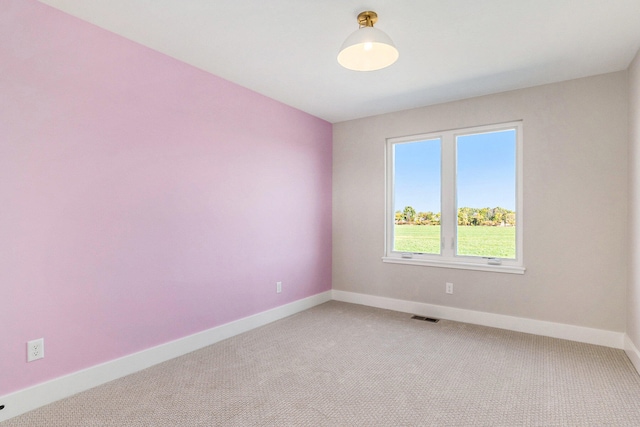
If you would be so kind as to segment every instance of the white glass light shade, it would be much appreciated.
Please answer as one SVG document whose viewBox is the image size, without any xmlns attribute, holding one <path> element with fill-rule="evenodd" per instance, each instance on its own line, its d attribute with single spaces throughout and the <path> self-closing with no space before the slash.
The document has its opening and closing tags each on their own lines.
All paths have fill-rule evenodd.
<svg viewBox="0 0 640 427">
<path fill-rule="evenodd" d="M 337 58 L 338 62 L 344 67 L 351 70 L 360 71 L 371 71 L 384 68 L 394 63 L 398 58 L 399 54 L 392 41 L 386 33 L 373 27 L 362 27 L 351 34 L 345 41 L 342 46 Z"/>
</svg>

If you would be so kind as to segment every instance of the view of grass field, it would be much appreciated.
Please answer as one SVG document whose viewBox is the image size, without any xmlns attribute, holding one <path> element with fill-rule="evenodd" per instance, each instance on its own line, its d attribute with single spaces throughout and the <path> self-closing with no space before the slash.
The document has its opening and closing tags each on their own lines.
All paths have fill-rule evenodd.
<svg viewBox="0 0 640 427">
<path fill-rule="evenodd" d="M 462 255 L 507 258 L 515 259 L 515 227 L 475 226 L 458 226 L 458 255 Z M 415 252 L 435 254 L 440 253 L 439 247 L 440 241 L 440 225 L 415 225 L 405 224 L 403 225 L 395 225 L 395 231 L 394 250 L 402 252 Z"/>
</svg>

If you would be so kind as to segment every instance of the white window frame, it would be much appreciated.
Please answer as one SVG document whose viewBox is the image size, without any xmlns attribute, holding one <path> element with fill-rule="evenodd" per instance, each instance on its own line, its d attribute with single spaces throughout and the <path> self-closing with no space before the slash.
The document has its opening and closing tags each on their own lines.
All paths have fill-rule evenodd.
<svg viewBox="0 0 640 427">
<path fill-rule="evenodd" d="M 386 189 L 385 228 L 385 254 L 382 258 L 383 262 L 404 264 L 508 273 L 524 274 L 523 239 L 523 124 L 521 120 L 512 122 L 449 130 L 409 136 L 389 138 L 386 141 Z M 516 259 L 511 259 L 456 255 L 457 236 L 456 169 L 456 138 L 463 135 L 512 130 L 516 132 Z M 393 250 L 395 217 L 394 184 L 394 148 L 396 144 L 415 142 L 440 138 L 441 144 L 441 254 L 407 253 Z"/>
</svg>

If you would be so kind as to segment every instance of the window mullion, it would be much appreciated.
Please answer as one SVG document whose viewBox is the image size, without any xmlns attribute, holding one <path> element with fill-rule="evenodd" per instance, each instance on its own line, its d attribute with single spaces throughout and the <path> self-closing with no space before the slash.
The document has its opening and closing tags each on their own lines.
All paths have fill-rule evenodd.
<svg viewBox="0 0 640 427">
<path fill-rule="evenodd" d="M 455 201 L 455 150 L 454 137 L 452 133 L 446 133 L 442 135 L 441 145 L 442 143 L 442 155 L 441 202 L 441 253 L 443 257 L 452 258 L 455 253 L 455 228 L 457 220 Z"/>
</svg>

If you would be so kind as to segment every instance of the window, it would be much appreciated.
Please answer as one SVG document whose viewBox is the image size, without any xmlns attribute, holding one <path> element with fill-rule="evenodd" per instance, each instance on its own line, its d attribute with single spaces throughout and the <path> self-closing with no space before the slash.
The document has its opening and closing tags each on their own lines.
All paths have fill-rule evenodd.
<svg viewBox="0 0 640 427">
<path fill-rule="evenodd" d="M 502 124 L 446 131 L 387 140 L 386 252 L 383 261 L 388 262 L 516 273 L 524 273 L 522 246 L 522 122 Z"/>
</svg>

